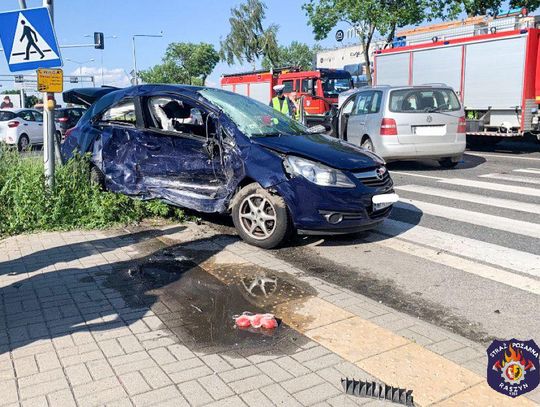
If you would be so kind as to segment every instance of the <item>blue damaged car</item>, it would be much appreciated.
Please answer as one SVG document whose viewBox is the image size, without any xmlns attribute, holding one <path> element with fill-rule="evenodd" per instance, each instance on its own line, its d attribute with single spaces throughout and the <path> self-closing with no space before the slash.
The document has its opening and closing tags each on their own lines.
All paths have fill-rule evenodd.
<svg viewBox="0 0 540 407">
<path fill-rule="evenodd" d="M 68 160 L 75 152 L 90 153 L 92 158 L 91 178 L 109 191 L 146 199 L 159 199 L 170 204 L 206 213 L 230 213 L 239 235 L 251 244 L 265 248 L 272 248 L 284 243 L 292 233 L 329 234 L 352 233 L 373 228 L 387 217 L 397 196 L 393 191 L 393 183 L 382 159 L 366 150 L 323 134 L 318 134 L 265 105 L 245 96 L 213 88 L 169 85 L 142 85 L 123 89 L 105 88 L 74 89 L 64 93 L 64 102 L 88 105 L 88 109 L 75 128 L 70 130 L 62 146 L 63 157 Z"/>
</svg>

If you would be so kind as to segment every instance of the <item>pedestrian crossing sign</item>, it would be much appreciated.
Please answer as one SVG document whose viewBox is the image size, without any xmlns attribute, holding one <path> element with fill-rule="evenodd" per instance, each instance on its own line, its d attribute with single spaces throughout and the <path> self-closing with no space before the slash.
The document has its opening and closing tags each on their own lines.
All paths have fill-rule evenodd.
<svg viewBox="0 0 540 407">
<path fill-rule="evenodd" d="M 8 65 L 11 72 L 30 70 L 41 68 L 49 68 L 62 66 L 62 62 L 60 52 L 55 33 L 47 7 L 41 7 L 0 13 L 0 37 Z"/>
</svg>

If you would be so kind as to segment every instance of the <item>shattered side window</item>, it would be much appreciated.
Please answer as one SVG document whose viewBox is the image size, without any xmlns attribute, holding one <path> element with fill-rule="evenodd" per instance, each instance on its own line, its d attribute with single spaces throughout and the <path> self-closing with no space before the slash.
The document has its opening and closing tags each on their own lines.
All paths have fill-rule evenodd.
<svg viewBox="0 0 540 407">
<path fill-rule="evenodd" d="M 119 103 L 103 113 L 100 122 L 105 123 L 115 124 L 130 125 L 135 126 L 136 122 L 136 114 L 135 105 L 132 99 L 127 99 L 129 100 L 124 100 Z"/>
<path fill-rule="evenodd" d="M 166 131 L 203 137 L 205 136 L 205 122 L 207 114 L 204 110 L 182 99 L 168 96 L 156 96 L 150 98 L 148 102 L 148 107 L 152 116 L 155 128 Z"/>
</svg>

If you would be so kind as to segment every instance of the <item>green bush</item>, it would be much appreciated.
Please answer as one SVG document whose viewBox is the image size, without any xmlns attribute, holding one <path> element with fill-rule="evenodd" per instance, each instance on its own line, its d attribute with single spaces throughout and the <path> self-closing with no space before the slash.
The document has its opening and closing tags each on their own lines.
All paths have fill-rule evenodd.
<svg viewBox="0 0 540 407">
<path fill-rule="evenodd" d="M 12 149 L 0 146 L 0 237 L 26 232 L 49 230 L 66 230 L 80 228 L 103 228 L 115 225 L 133 223 L 149 217 L 164 217 L 179 220 L 185 219 L 181 210 L 157 201 L 143 201 L 131 198 L 124 195 L 100 191 L 98 187 L 89 182 L 89 161 L 87 157 L 76 157 L 64 165 L 56 168 L 54 191 L 50 192 L 44 187 L 43 161 L 41 157 L 21 155 Z"/>
</svg>

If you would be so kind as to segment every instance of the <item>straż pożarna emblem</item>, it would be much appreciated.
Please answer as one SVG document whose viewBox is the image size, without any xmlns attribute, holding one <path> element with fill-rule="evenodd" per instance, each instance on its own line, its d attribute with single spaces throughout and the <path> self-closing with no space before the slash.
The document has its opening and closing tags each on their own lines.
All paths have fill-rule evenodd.
<svg viewBox="0 0 540 407">
<path fill-rule="evenodd" d="M 488 383 L 494 390 L 511 397 L 516 397 L 533 390 L 537 387 L 540 381 L 539 348 L 533 340 L 523 341 L 515 339 L 505 341 L 501 341 L 495 340 L 487 349 L 488 360 L 487 373 L 487 379 Z"/>
</svg>

